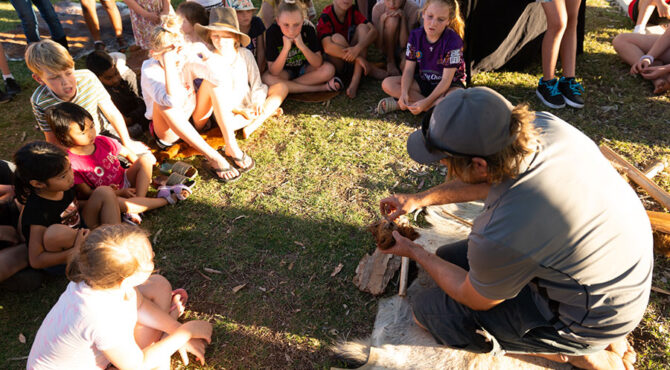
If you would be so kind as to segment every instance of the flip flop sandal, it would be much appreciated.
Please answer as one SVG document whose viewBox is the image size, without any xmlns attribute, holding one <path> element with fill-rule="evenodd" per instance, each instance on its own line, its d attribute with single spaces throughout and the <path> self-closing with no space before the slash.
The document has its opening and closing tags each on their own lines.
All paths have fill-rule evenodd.
<svg viewBox="0 0 670 370">
<path fill-rule="evenodd" d="M 183 306 L 185 306 L 185 304 L 188 300 L 188 294 L 185 289 L 181 288 L 180 288 L 173 290 L 171 294 L 171 302 L 175 295 L 180 295 L 182 299 L 180 299 L 184 302 Z M 170 307 L 170 312 L 174 312 L 172 311 L 179 309 L 178 305 L 174 304 Z M 183 316 L 181 315 L 185 312 L 183 311 L 182 311 L 178 313 L 178 317 Z"/>
<path fill-rule="evenodd" d="M 129 224 L 134 226 L 138 226 L 141 224 L 142 220 L 140 214 L 127 212 L 122 214 L 122 221 Z"/>
<path fill-rule="evenodd" d="M 343 90 L 341 89 L 345 86 L 340 78 L 336 76 L 329 80 L 327 84 L 329 91 L 333 92 Z M 339 88 L 337 88 L 335 84 L 339 84 Z"/>
<path fill-rule="evenodd" d="M 246 152 L 243 152 L 242 157 L 240 158 L 236 158 L 226 154 L 223 150 L 221 154 L 227 159 L 227 160 L 232 161 L 233 164 L 240 174 L 240 175 L 249 171 L 255 168 L 255 160 L 252 158 L 248 156 Z M 247 158 L 251 159 L 251 164 L 245 167 L 242 167 L 237 164 L 238 162 L 243 163 L 247 160 Z"/>
<path fill-rule="evenodd" d="M 213 178 L 221 182 L 226 183 L 237 181 L 241 176 L 242 172 L 238 170 L 238 175 L 234 177 L 228 179 L 220 177 L 219 173 L 231 172 L 234 168 L 228 163 L 228 168 L 215 168 L 208 162 L 204 162 L 203 165 L 204 169 L 211 174 Z"/>
<path fill-rule="evenodd" d="M 192 194 L 192 189 L 184 184 L 175 184 L 177 185 L 159 187 L 157 197 L 164 198 L 171 205 L 177 204 L 177 201 L 182 201 L 188 198 L 181 193 L 186 190 L 189 194 Z M 173 193 L 176 196 L 177 200 L 172 197 Z"/>
<path fill-rule="evenodd" d="M 166 175 L 173 174 L 171 173 L 176 173 L 186 177 L 192 179 L 196 176 L 198 172 L 196 168 L 189 164 L 182 161 L 178 161 L 174 163 L 164 162 L 160 165 L 160 172 Z"/>
<path fill-rule="evenodd" d="M 395 111 L 400 110 L 399 106 L 397 102 L 394 98 L 391 97 L 387 97 L 380 100 L 376 108 L 377 114 L 382 115 Z"/>
</svg>

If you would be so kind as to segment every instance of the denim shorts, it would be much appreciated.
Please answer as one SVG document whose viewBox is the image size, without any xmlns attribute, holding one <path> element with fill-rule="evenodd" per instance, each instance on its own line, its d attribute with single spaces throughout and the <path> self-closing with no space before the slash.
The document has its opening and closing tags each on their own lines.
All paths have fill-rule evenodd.
<svg viewBox="0 0 670 370">
<path fill-rule="evenodd" d="M 416 297 L 412 303 L 413 312 L 416 318 L 433 336 L 441 344 L 475 353 L 497 352 L 502 351 L 516 353 L 561 353 L 573 355 L 587 355 L 601 350 L 605 347 L 594 347 L 587 344 L 571 341 L 560 336 L 549 320 L 545 319 L 536 306 L 530 286 L 525 286 L 516 297 L 507 300 L 487 311 L 475 311 L 453 300 L 438 287 L 426 291 Z M 438 256 L 467 270 L 469 269 L 467 258 L 467 241 L 463 241 L 441 247 L 437 252 Z"/>
</svg>

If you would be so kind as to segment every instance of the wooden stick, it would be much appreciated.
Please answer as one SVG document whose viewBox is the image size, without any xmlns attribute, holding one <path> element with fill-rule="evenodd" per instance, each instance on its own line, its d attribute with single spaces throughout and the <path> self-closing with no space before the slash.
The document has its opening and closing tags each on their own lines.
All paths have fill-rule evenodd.
<svg viewBox="0 0 670 370">
<path fill-rule="evenodd" d="M 605 144 L 600 145 L 600 150 L 606 158 L 620 166 L 628 177 L 629 178 L 643 189 L 653 198 L 661 204 L 665 209 L 670 209 L 670 195 L 662 189 L 655 183 L 646 177 L 644 173 L 643 173 L 634 166 L 626 161 Z"/>
<path fill-rule="evenodd" d="M 655 292 L 664 294 L 669 295 L 670 295 L 670 291 L 664 290 L 664 289 L 653 286 L 652 285 L 651 290 Z"/>
<path fill-rule="evenodd" d="M 409 258 L 407 257 L 402 257 L 401 263 L 400 280 L 399 291 L 398 295 L 402 297 L 406 296 L 407 286 L 408 275 L 409 265 Z"/>
<path fill-rule="evenodd" d="M 642 171 L 645 175 L 647 178 L 652 179 L 661 172 L 665 169 L 666 165 L 663 161 L 659 160 L 656 160 Z"/>
<path fill-rule="evenodd" d="M 670 214 L 661 212 L 647 211 L 648 216 L 653 230 L 665 233 L 670 234 Z"/>
</svg>

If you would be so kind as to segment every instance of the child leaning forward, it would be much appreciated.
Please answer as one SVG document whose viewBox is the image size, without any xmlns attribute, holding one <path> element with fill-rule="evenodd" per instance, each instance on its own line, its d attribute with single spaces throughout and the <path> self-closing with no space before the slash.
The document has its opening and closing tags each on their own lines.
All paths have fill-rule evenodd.
<svg viewBox="0 0 670 370">
<path fill-rule="evenodd" d="M 268 65 L 268 70 L 263 76 L 263 81 L 270 85 L 281 82 L 286 84 L 290 93 L 299 93 L 325 91 L 336 91 L 342 89 L 342 83 L 340 79 L 334 76 L 336 70 L 332 64 L 323 60 L 321 45 L 317 37 L 315 28 L 304 17 L 304 9 L 294 0 L 286 0 L 279 5 L 277 10 L 276 21 L 266 32 L 266 49 Z"/>
</svg>

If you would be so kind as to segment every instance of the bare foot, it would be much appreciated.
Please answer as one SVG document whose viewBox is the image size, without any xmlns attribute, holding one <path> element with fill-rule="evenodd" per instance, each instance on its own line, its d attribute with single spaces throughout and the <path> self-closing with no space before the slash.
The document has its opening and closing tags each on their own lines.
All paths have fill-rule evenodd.
<svg viewBox="0 0 670 370">
<path fill-rule="evenodd" d="M 272 117 L 280 117 L 282 116 L 284 112 L 282 108 L 280 107 L 279 106 L 271 116 Z"/>
<path fill-rule="evenodd" d="M 373 64 L 369 64 L 368 72 L 366 75 L 378 80 L 382 80 L 390 75 L 389 74 L 386 70 L 385 70 L 376 66 Z M 400 75 L 400 73 L 397 74 Z"/>
<path fill-rule="evenodd" d="M 664 78 L 660 78 L 653 81 L 654 89 L 653 93 L 656 94 L 662 94 L 669 90 L 670 90 L 670 81 Z"/>
<path fill-rule="evenodd" d="M 401 74 L 400 71 L 394 62 L 387 62 L 387 72 L 388 76 L 398 76 Z"/>
<path fill-rule="evenodd" d="M 346 90 L 346 94 L 349 98 L 354 99 L 357 94 L 357 90 L 359 86 L 362 75 L 365 74 L 368 69 L 368 66 L 366 61 L 360 57 L 356 58 L 354 70 L 351 80 L 350 84 Z"/>
</svg>

